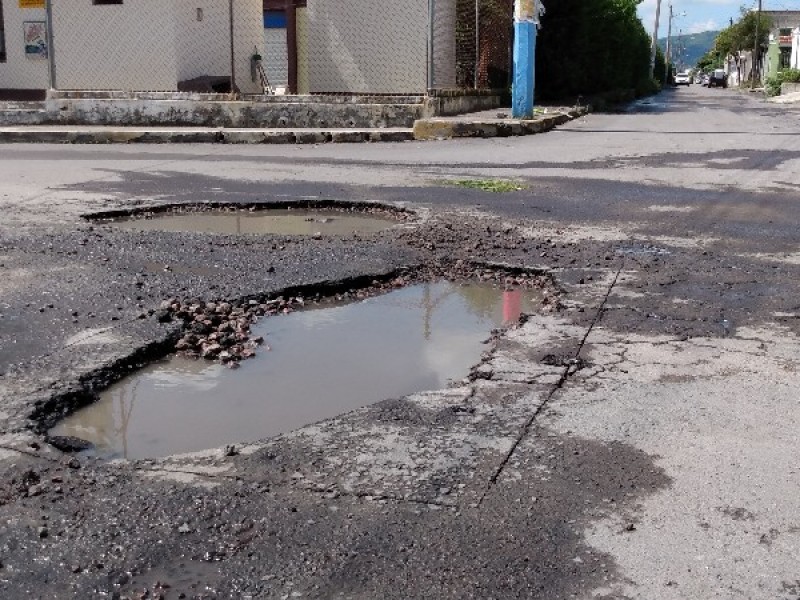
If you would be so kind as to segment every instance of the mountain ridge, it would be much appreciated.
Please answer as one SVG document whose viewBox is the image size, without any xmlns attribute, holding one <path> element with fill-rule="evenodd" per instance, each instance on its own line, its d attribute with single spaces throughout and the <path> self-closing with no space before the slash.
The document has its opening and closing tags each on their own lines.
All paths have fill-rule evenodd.
<svg viewBox="0 0 800 600">
<path fill-rule="evenodd" d="M 673 55 L 676 66 L 690 68 L 695 66 L 701 57 L 713 48 L 715 40 L 720 31 L 707 31 L 693 34 L 672 35 L 672 41 Z M 659 38 L 658 43 L 662 51 L 666 51 L 667 38 Z"/>
</svg>

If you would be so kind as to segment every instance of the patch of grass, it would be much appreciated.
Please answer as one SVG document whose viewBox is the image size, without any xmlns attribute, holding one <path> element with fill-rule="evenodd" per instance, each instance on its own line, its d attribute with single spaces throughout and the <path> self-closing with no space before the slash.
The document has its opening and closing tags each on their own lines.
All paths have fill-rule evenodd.
<svg viewBox="0 0 800 600">
<path fill-rule="evenodd" d="M 464 179 L 462 180 L 454 180 L 445 182 L 449 185 L 470 189 L 474 189 L 494 193 L 504 193 L 525 190 L 526 186 L 518 182 L 508 180 L 496 179 Z"/>
</svg>

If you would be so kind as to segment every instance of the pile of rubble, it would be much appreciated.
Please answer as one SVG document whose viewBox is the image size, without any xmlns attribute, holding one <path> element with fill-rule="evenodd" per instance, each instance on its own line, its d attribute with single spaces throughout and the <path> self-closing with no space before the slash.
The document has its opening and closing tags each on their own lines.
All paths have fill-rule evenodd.
<svg viewBox="0 0 800 600">
<path fill-rule="evenodd" d="M 174 347 L 182 355 L 220 362 L 234 368 L 238 365 L 238 361 L 255 356 L 256 348 L 264 342 L 263 337 L 251 335 L 251 327 L 260 317 L 288 313 L 305 304 L 302 297 L 280 298 L 263 302 L 253 300 L 237 303 L 224 302 L 184 301 L 174 298 L 162 302 L 158 316 L 161 321 L 176 319 L 183 320 L 188 328 Z"/>
<path fill-rule="evenodd" d="M 219 362 L 236 369 L 240 361 L 256 356 L 256 349 L 264 343 L 263 337 L 251 335 L 251 327 L 262 317 L 287 314 L 304 307 L 309 302 L 313 304 L 350 302 L 371 297 L 424 280 L 442 279 L 491 282 L 510 288 L 543 289 L 542 312 L 560 310 L 559 292 L 547 275 L 519 272 L 512 274 L 501 268 L 482 266 L 459 260 L 444 268 L 432 268 L 396 276 L 384 281 L 374 280 L 367 286 L 346 290 L 327 296 L 316 295 L 308 301 L 301 296 L 278 297 L 273 299 L 251 299 L 232 302 L 171 298 L 163 302 L 155 315 L 162 322 L 177 320 L 185 322 L 185 330 L 174 349 L 183 356 Z"/>
</svg>

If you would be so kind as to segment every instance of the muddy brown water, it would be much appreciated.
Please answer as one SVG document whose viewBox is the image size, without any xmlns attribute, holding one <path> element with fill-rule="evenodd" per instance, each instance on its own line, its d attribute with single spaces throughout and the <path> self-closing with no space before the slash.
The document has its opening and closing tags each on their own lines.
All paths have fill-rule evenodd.
<svg viewBox="0 0 800 600">
<path fill-rule="evenodd" d="M 466 376 L 472 366 L 478 363 L 492 328 L 519 321 L 520 312 L 530 312 L 539 302 L 538 291 L 506 291 L 486 285 L 441 282 L 417 285 L 352 304 L 315 309 L 264 319 L 253 328 L 254 335 L 264 335 L 267 347 L 262 346 L 258 355 L 235 370 L 204 361 L 174 356 L 148 366 L 105 390 L 98 402 L 75 413 L 51 430 L 51 434 L 76 436 L 93 442 L 98 456 L 135 459 L 176 454 L 266 438 L 388 398 L 398 398 L 419 391 L 438 389 Z"/>
<path fill-rule="evenodd" d="M 398 221 L 389 217 L 337 211 L 271 209 L 256 211 L 237 211 L 215 210 L 196 212 L 158 214 L 148 217 L 135 217 L 115 220 L 110 223 L 116 227 L 140 231 L 195 232 L 227 234 L 263 234 L 312 236 L 318 234 L 327 236 L 348 235 L 355 233 L 376 233 L 396 225 Z"/>
</svg>

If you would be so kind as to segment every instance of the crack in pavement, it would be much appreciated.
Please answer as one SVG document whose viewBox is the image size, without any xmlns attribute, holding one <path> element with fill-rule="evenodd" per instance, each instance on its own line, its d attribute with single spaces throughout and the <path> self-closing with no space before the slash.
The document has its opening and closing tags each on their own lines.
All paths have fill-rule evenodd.
<svg viewBox="0 0 800 600">
<path fill-rule="evenodd" d="M 573 357 L 565 367 L 559 379 L 553 386 L 545 398 L 523 425 L 516 439 L 490 478 L 485 489 L 477 503 L 479 507 L 483 502 L 503 472 L 521 443 L 528 434 L 535 421 L 559 389 L 561 389 L 570 376 L 576 372 L 573 368 L 580 355 L 589 336 L 601 319 L 610 296 L 625 265 L 624 261 L 617 270 L 596 312 L 595 316 L 581 340 Z"/>
</svg>

